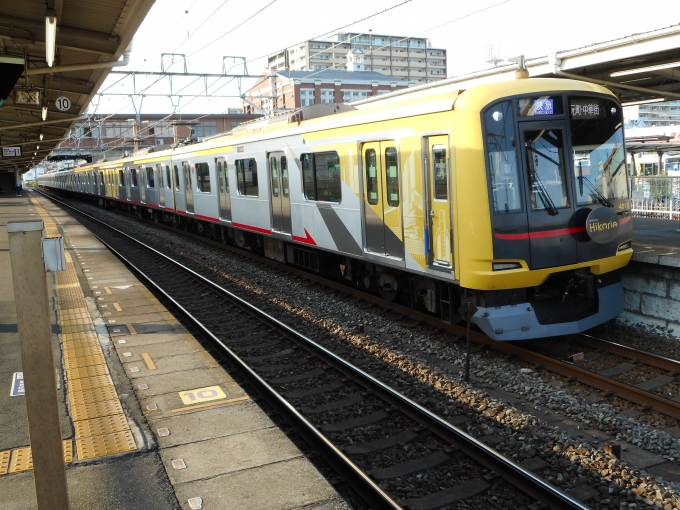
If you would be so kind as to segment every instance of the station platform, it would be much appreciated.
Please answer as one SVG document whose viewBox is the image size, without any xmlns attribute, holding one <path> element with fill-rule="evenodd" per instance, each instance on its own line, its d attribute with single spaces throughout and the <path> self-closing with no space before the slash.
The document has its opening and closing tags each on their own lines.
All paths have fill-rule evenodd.
<svg viewBox="0 0 680 510">
<path fill-rule="evenodd" d="M 332 510 L 349 508 L 330 484 L 213 357 L 109 250 L 70 215 L 36 193 L 18 197 L 2 194 L 0 202 L 0 314 L 0 509 L 37 509 L 26 410 L 20 379 L 22 369 L 6 225 L 8 221 L 43 218 L 48 236 L 63 235 L 66 247 L 67 270 L 47 275 L 53 309 L 52 340 L 57 369 L 60 414 L 71 509 L 317 509 Z"/>
<path fill-rule="evenodd" d="M 680 266 L 680 221 L 676 220 L 645 218 L 633 218 L 633 243 L 634 253 L 633 260 L 648 263 L 656 263 L 661 265 Z"/>
</svg>

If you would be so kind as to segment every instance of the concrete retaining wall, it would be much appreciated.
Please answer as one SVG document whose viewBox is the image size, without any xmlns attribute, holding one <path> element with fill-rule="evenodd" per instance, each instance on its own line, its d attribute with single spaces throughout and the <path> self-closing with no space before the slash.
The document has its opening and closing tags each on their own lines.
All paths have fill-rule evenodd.
<svg viewBox="0 0 680 510">
<path fill-rule="evenodd" d="M 677 255 L 641 254 L 634 254 L 632 261 L 626 269 L 622 277 L 622 281 L 624 288 L 624 312 L 617 320 L 622 323 L 629 324 L 644 325 L 662 330 L 676 337 L 680 337 L 680 259 Z"/>
</svg>

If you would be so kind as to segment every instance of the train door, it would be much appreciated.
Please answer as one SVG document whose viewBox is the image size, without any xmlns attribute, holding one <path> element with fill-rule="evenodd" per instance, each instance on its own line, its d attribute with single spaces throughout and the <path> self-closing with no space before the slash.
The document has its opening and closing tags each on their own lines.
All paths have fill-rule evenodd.
<svg viewBox="0 0 680 510">
<path fill-rule="evenodd" d="M 165 207 L 165 187 L 166 189 L 165 177 L 162 164 L 157 164 L 155 167 L 156 178 L 158 199 L 158 205 L 161 207 Z"/>
<path fill-rule="evenodd" d="M 393 141 L 382 141 L 363 144 L 362 151 L 364 174 L 364 200 L 365 250 L 371 253 L 403 259 L 404 255 L 402 216 L 400 194 L 400 183 L 397 144 Z"/>
<path fill-rule="evenodd" d="M 272 225 L 274 231 L 292 234 L 291 212 L 289 188 L 289 178 L 287 164 L 287 159 L 283 152 L 275 152 L 269 154 L 269 168 L 271 203 Z"/>
<path fill-rule="evenodd" d="M 125 181 L 125 185 L 126 197 L 127 201 L 130 201 L 132 197 L 131 193 L 132 185 L 132 173 L 130 167 L 125 167 L 124 171 L 125 177 L 126 175 Z"/>
<path fill-rule="evenodd" d="M 220 219 L 228 221 L 231 221 L 230 188 L 230 186 L 226 158 L 215 158 L 215 166 L 217 170 L 217 176 L 219 183 Z"/>
<path fill-rule="evenodd" d="M 186 212 L 193 214 L 194 210 L 193 191 L 192 184 L 191 172 L 192 168 L 189 162 L 182 162 L 183 173 L 184 177 L 185 191 L 186 208 Z"/>
<path fill-rule="evenodd" d="M 140 166 L 138 169 L 138 174 L 140 194 L 140 200 L 143 204 L 147 202 L 147 188 L 149 184 L 148 180 L 147 171 L 146 167 Z"/>
<path fill-rule="evenodd" d="M 529 209 L 528 219 L 531 257 L 531 268 L 536 269 L 577 263 L 578 259 L 574 220 L 574 205 L 570 199 L 569 186 L 573 179 L 570 168 L 567 164 L 566 125 L 565 121 L 528 121 L 520 123 L 521 146 L 523 154 L 522 160 L 526 177 Z"/>
<path fill-rule="evenodd" d="M 426 158 L 428 192 L 427 199 L 428 203 L 427 214 L 429 219 L 426 243 L 428 247 L 428 264 L 441 267 L 451 268 L 453 264 L 452 253 L 451 204 L 451 187 L 450 156 L 448 152 L 449 142 L 448 135 L 427 137 Z"/>
</svg>

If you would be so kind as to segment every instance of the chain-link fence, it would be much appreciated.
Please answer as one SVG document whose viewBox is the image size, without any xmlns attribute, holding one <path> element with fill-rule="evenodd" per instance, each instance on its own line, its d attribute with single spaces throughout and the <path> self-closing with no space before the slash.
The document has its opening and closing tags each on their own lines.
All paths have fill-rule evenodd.
<svg viewBox="0 0 680 510">
<path fill-rule="evenodd" d="M 680 219 L 680 177 L 654 176 L 648 177 L 630 177 L 631 210 L 634 217 L 641 217 L 667 219 Z"/>
</svg>

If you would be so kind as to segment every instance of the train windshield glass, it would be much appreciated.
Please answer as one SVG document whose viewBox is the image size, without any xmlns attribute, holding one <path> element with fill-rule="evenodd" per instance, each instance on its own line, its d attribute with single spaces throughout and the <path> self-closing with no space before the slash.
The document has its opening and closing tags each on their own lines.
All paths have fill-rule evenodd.
<svg viewBox="0 0 680 510">
<path fill-rule="evenodd" d="M 495 105 L 485 113 L 486 140 L 487 150 L 487 158 L 493 197 L 493 210 L 495 214 L 502 214 L 518 212 L 522 211 L 521 198 L 515 137 L 515 122 L 510 101 L 505 101 Z"/>
<path fill-rule="evenodd" d="M 571 97 L 569 102 L 570 108 L 569 112 L 571 128 L 571 138 L 573 155 L 576 201 L 578 205 L 603 204 L 613 201 L 628 200 L 628 189 L 621 107 L 613 100 L 603 98 L 585 97 Z"/>
</svg>

